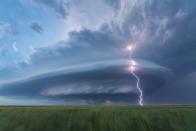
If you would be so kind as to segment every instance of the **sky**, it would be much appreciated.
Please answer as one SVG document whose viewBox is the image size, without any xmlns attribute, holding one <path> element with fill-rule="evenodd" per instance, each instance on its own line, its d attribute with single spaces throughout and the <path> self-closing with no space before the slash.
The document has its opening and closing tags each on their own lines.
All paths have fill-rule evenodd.
<svg viewBox="0 0 196 131">
<path fill-rule="evenodd" d="M 137 63 L 135 72 L 140 79 L 140 86 L 143 91 L 144 99 L 144 104 L 196 104 L 196 42 L 196 0 L 190 0 L 188 1 L 182 0 L 84 0 L 0 0 L 0 105 L 77 105 L 100 104 L 137 104 L 139 93 L 136 86 L 136 78 L 131 74 L 130 67 L 130 52 L 126 46 L 133 46 L 132 59 Z"/>
</svg>

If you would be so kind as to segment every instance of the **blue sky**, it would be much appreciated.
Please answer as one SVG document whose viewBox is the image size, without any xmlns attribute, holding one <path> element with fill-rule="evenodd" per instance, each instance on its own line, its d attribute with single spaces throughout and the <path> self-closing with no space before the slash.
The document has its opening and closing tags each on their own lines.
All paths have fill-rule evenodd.
<svg viewBox="0 0 196 131">
<path fill-rule="evenodd" d="M 6 54 L 6 56 L 2 57 L 3 64 L 9 64 L 13 62 L 16 62 L 21 61 L 28 58 L 28 54 L 29 56 L 33 51 L 32 47 L 33 48 L 39 48 L 43 46 L 46 46 L 55 42 L 62 38 L 61 35 L 63 33 L 62 26 L 58 26 L 64 23 L 55 16 L 55 12 L 54 15 L 50 15 L 52 11 L 47 11 L 40 6 L 35 3 L 32 3 L 32 1 L 27 2 L 23 1 L 15 1 L 7 0 L 9 1 L 0 2 L 2 3 L 0 8 L 1 12 L 0 16 L 2 25 L 7 26 L 8 29 L 3 29 L 6 30 L 11 30 L 9 31 L 3 31 L 5 32 L 1 38 L 2 48 L 7 48 L 6 50 L 9 50 L 10 53 Z M 42 28 L 47 30 L 41 33 L 41 35 L 37 33 L 37 31 L 30 28 L 29 28 L 33 23 L 37 23 Z M 11 48 L 13 43 L 16 43 L 16 48 L 20 51 L 16 52 L 15 52 L 8 48 Z M 60 24 L 55 24 L 55 23 L 59 23 Z"/>
<path fill-rule="evenodd" d="M 25 100 L 31 101 L 33 105 L 38 104 L 90 104 L 98 103 L 102 104 L 109 101 L 112 103 L 129 103 L 136 104 L 138 99 L 138 93 L 135 84 L 135 79 L 131 75 L 129 69 L 129 52 L 126 46 L 131 45 L 135 47 L 134 51 L 133 58 L 137 63 L 137 73 L 141 80 L 141 86 L 143 90 L 146 104 L 158 103 L 160 104 L 195 103 L 196 98 L 192 94 L 196 92 L 194 79 L 196 70 L 195 45 L 196 41 L 195 37 L 196 29 L 196 9 L 194 0 L 189 1 L 179 0 L 162 0 L 158 1 L 154 0 L 101 0 L 97 1 L 93 0 L 8 0 L 0 2 L 0 104 L 26 104 Z"/>
</svg>

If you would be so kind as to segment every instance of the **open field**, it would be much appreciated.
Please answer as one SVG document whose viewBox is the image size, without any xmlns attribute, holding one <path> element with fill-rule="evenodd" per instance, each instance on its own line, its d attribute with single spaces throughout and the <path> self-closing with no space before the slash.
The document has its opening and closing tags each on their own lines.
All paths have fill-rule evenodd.
<svg viewBox="0 0 196 131">
<path fill-rule="evenodd" d="M 196 131 L 196 107 L 192 106 L 150 106 L 146 107 L 126 106 L 82 106 L 70 107 L 72 106 L 64 107 L 9 107 L 0 107 L 0 131 Z"/>
</svg>

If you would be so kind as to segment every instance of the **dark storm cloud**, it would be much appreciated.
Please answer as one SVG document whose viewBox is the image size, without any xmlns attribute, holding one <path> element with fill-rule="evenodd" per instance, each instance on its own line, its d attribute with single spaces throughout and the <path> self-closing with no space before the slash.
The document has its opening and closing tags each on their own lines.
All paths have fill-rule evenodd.
<svg viewBox="0 0 196 131">
<path fill-rule="evenodd" d="M 80 94 L 64 95 L 50 97 L 52 98 L 64 100 L 71 99 L 77 99 L 82 100 L 87 104 L 131 104 L 129 103 L 133 104 L 137 104 L 137 101 L 138 97 L 136 93 L 114 93 L 116 94 L 108 93 L 104 93 L 98 94 L 94 93 L 91 93 L 87 94 Z"/>
<path fill-rule="evenodd" d="M 127 34 L 131 37 L 130 40 L 132 42 L 139 43 L 140 45 L 139 49 L 135 52 L 134 56 L 140 58 L 153 61 L 161 65 L 172 69 L 175 74 L 175 78 L 171 79 L 171 82 L 161 88 L 157 90 L 152 90 L 146 97 L 146 103 L 150 103 L 175 104 L 175 103 L 182 104 L 195 103 L 195 99 L 194 94 L 196 91 L 194 87 L 196 84 L 193 79 L 196 77 L 190 78 L 189 73 L 195 72 L 196 68 L 196 57 L 194 57 L 196 54 L 196 45 L 195 47 L 196 39 L 194 36 L 196 33 L 196 1 L 191 0 L 187 2 L 182 0 L 178 1 L 156 1 L 144 1 L 139 4 L 134 5 L 132 12 L 128 12 L 128 17 L 126 17 L 122 27 L 123 35 L 126 36 Z"/>
<path fill-rule="evenodd" d="M 69 35 L 69 40 L 67 41 L 62 41 L 57 44 L 57 45 L 45 48 L 42 48 L 38 50 L 31 57 L 32 62 L 38 64 L 44 64 L 43 60 L 47 61 L 48 65 L 57 63 L 53 61 L 58 61 L 64 64 L 65 65 L 70 64 L 68 65 L 92 61 L 100 61 L 98 60 L 116 59 L 121 58 L 126 55 L 119 51 L 123 50 L 122 49 L 122 46 L 121 39 L 114 37 L 111 31 L 109 30 L 105 30 L 93 31 L 85 29 L 79 32 L 71 32 Z M 109 51 L 110 53 L 107 52 Z"/>
<path fill-rule="evenodd" d="M 196 77 L 196 73 L 192 73 L 187 75 L 186 75 L 181 78 L 176 80 L 172 82 L 168 85 L 163 88 L 160 89 L 155 91 L 156 92 L 152 93 L 154 94 L 147 97 L 146 98 L 146 99 L 148 103 L 160 104 L 195 104 L 196 99 L 195 92 L 196 94 L 196 89 L 195 87 L 196 83 L 195 81 Z"/>
<path fill-rule="evenodd" d="M 12 77 L 16 78 L 21 75 L 16 73 L 26 74 L 43 73 L 52 70 L 72 66 L 76 66 L 80 67 L 81 65 L 101 61 L 109 62 L 116 59 L 124 59 L 128 58 L 128 53 L 125 49 L 128 44 L 136 44 L 137 47 L 132 58 L 139 58 L 143 60 L 150 61 L 162 66 L 167 67 L 173 71 L 175 76 L 171 77 L 170 73 L 163 73 L 159 67 L 157 70 L 141 69 L 138 73 L 141 79 L 141 85 L 144 89 L 146 102 L 151 103 L 172 103 L 195 102 L 195 97 L 192 96 L 195 91 L 194 87 L 196 83 L 194 82 L 195 76 L 188 76 L 189 73 L 195 72 L 196 68 L 196 37 L 194 37 L 196 33 L 196 1 L 192 0 L 191 1 L 179 0 L 178 1 L 164 0 L 156 1 L 158 0 L 142 0 L 138 2 L 133 2 L 129 1 L 125 7 L 116 1 L 106 0 L 118 10 L 120 22 L 114 22 L 110 25 L 105 25 L 96 31 L 87 29 L 83 29 L 79 31 L 70 32 L 69 37 L 67 41 L 62 41 L 55 45 L 38 49 L 30 57 L 29 61 L 20 63 L 21 71 L 14 68 L 11 72 L 9 69 L 0 71 L 0 78 L 3 79 Z M 63 99 L 70 98 L 86 99 L 90 102 L 102 102 L 106 100 L 124 101 L 128 101 L 128 95 L 134 102 L 136 98 L 135 93 L 129 90 L 134 82 L 129 73 L 123 72 L 123 65 L 115 66 L 117 64 L 112 64 L 105 67 L 99 65 L 93 68 L 85 67 L 80 70 L 75 70 L 75 72 L 62 72 L 42 75 L 33 78 L 6 84 L 1 84 L 0 94 L 7 96 L 15 96 L 19 95 L 28 96 L 33 96 L 54 97 Z M 48 0 L 35 0 L 44 4 L 49 2 L 48 7 L 54 5 L 53 9 L 59 6 Z M 124 99 L 120 97 L 125 96 Z"/>
<path fill-rule="evenodd" d="M 196 41 L 196 37 L 194 37 L 196 33 L 196 1 L 193 0 L 189 1 L 182 1 L 184 0 L 174 1 L 164 0 L 158 1 L 154 0 L 150 1 L 144 0 L 139 1 L 141 2 L 133 2 L 126 5 L 128 9 L 122 9 L 124 6 L 120 5 L 122 11 L 122 15 L 123 21 L 121 26 L 119 35 L 120 35 L 130 43 L 136 43 L 139 47 L 134 53 L 134 57 L 153 61 L 161 65 L 172 69 L 176 77 L 171 79 L 171 83 L 163 87 L 158 90 L 151 90 L 147 97 L 149 103 L 162 103 L 166 104 L 173 103 L 183 104 L 188 103 L 195 103 L 195 99 L 194 94 L 196 92 L 194 88 L 193 88 L 196 84 L 193 80 L 195 77 L 190 78 L 187 74 L 195 72 L 196 68 L 196 47 L 195 45 Z M 146 83 L 145 86 L 151 85 Z M 148 80 L 145 82 L 149 82 Z"/>
<path fill-rule="evenodd" d="M 56 11 L 63 19 L 67 19 L 66 18 L 68 14 L 68 4 L 63 0 L 32 0 L 38 3 L 44 4 L 45 5 L 49 7 L 50 8 L 54 9 L 54 11 Z"/>
<path fill-rule="evenodd" d="M 30 24 L 30 28 L 37 33 L 42 33 L 43 32 L 43 28 L 42 27 L 39 23 L 35 22 L 31 22 Z"/>
<path fill-rule="evenodd" d="M 132 6 L 131 11 L 127 13 L 127 18 L 126 16 L 122 26 L 123 36 L 126 36 L 131 42 L 135 43 L 139 43 L 140 47 L 139 47 L 138 51 L 135 52 L 135 56 L 144 59 L 148 59 L 167 67 L 173 69 L 175 73 L 181 74 L 185 74 L 194 71 L 196 67 L 196 58 L 194 57 L 196 50 L 195 46 L 196 40 L 194 36 L 196 32 L 196 25 L 194 24 L 196 21 L 196 5 L 195 7 L 196 1 L 192 0 L 188 2 L 183 0 L 177 1 L 170 1 L 166 0 L 157 1 L 155 0 L 151 1 L 147 1 L 143 0 L 143 1 L 136 4 Z M 188 65 L 190 68 L 183 68 Z"/>
<path fill-rule="evenodd" d="M 0 89 L 0 95 L 6 97 L 10 96 L 15 97 L 19 96 L 28 97 L 33 97 L 38 96 L 36 97 L 56 98 L 63 99 L 67 98 L 72 99 L 82 99 L 88 102 L 96 103 L 100 103 L 109 100 L 115 102 L 122 102 L 122 101 L 126 102 L 131 101 L 134 103 L 136 102 L 136 93 L 135 84 L 135 79 L 130 75 L 130 71 L 128 69 L 128 64 L 123 64 L 129 62 L 123 61 L 111 61 L 109 62 L 104 62 L 91 64 L 83 66 L 75 67 L 71 69 L 70 68 L 41 75 L 33 77 L 26 79 L 16 81 L 3 84 L 1 84 Z M 146 92 L 152 90 L 156 86 L 160 87 L 167 83 L 166 75 L 169 76 L 170 72 L 166 69 L 161 67 L 155 66 L 150 69 L 145 68 L 147 67 L 143 67 L 143 72 L 138 72 L 138 76 L 139 74 L 143 80 L 147 80 L 149 87 L 145 87 Z M 156 81 L 157 82 L 153 82 L 155 79 L 152 78 L 156 78 Z M 118 98 L 123 97 L 120 99 Z M 158 82 L 161 81 L 161 83 Z"/>
</svg>

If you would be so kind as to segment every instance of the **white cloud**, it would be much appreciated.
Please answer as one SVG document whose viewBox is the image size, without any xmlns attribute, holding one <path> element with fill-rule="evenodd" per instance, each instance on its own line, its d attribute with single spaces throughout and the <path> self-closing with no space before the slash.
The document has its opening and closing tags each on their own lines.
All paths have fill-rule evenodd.
<svg viewBox="0 0 196 131">
<path fill-rule="evenodd" d="M 89 0 L 80 1 L 78 0 L 70 0 L 69 3 L 70 7 L 69 10 L 69 15 L 66 21 L 66 28 L 68 28 L 68 31 L 79 30 L 83 28 L 85 28 L 95 30 L 100 29 L 98 28 L 104 24 L 109 23 L 110 23 L 113 18 L 114 14 L 114 9 L 113 11 L 112 7 L 105 3 L 105 0 L 97 0 L 99 1 Z"/>
<path fill-rule="evenodd" d="M 32 46 L 34 45 L 30 45 L 29 47 L 31 52 L 32 52 L 32 54 L 36 52 L 36 49 Z"/>
<path fill-rule="evenodd" d="M 15 41 L 12 45 L 12 48 L 14 52 L 18 52 L 19 51 L 16 45 L 16 43 Z"/>
</svg>

